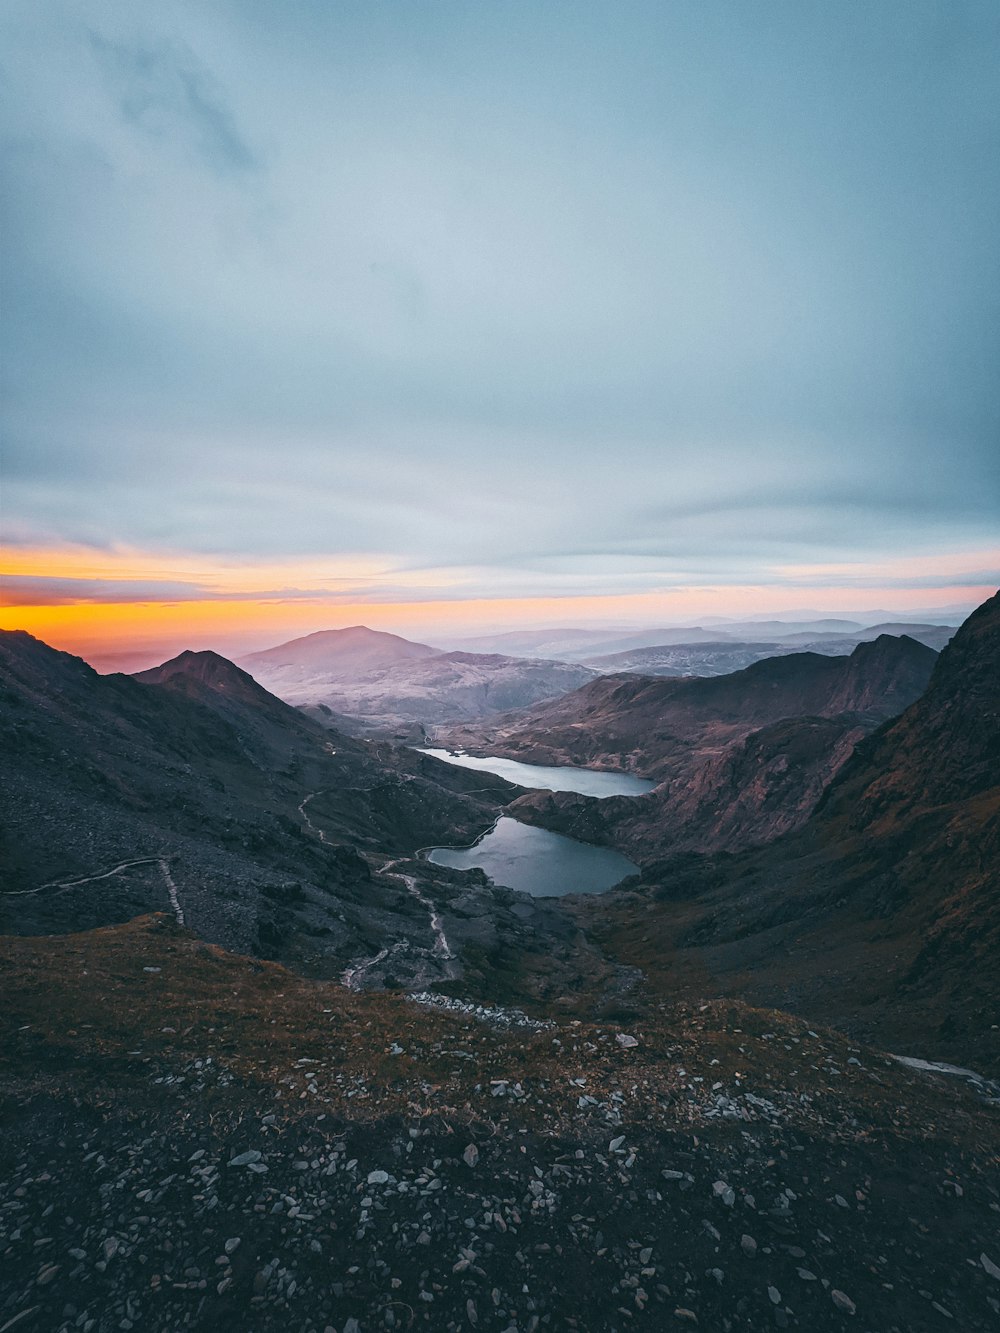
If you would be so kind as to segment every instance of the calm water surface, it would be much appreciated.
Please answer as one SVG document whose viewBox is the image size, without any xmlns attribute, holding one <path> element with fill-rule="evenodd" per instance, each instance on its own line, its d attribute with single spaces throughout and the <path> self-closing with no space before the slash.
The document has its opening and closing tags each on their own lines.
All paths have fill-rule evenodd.
<svg viewBox="0 0 1000 1333">
<path fill-rule="evenodd" d="M 636 865 L 615 850 L 583 843 L 568 837 L 524 824 L 509 817 L 501 817 L 495 826 L 472 847 L 466 849 L 434 848 L 427 855 L 432 863 L 458 869 L 481 868 L 494 883 L 537 896 L 561 896 L 572 893 L 601 893 L 639 870 Z"/>
<path fill-rule="evenodd" d="M 574 792 L 598 798 L 620 795 L 637 796 L 652 790 L 655 783 L 629 774 L 598 771 L 579 767 L 534 765 L 498 757 L 483 758 L 453 753 L 445 749 L 419 747 L 421 752 L 455 765 L 496 774 L 527 788 Z"/>
</svg>

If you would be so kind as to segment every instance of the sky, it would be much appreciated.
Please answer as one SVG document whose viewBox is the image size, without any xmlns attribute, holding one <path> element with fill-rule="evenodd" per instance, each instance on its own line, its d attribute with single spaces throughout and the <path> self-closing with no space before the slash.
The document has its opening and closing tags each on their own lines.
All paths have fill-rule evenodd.
<svg viewBox="0 0 1000 1333">
<path fill-rule="evenodd" d="M 1 12 L 4 628 L 26 628 L 60 647 L 258 647 L 313 629 L 362 622 L 415 635 L 545 624 L 695 623 L 705 614 L 976 605 L 1000 582 L 1000 7 L 995 0 L 650 0 L 490 0 L 275 0 L 7 1 Z"/>
</svg>

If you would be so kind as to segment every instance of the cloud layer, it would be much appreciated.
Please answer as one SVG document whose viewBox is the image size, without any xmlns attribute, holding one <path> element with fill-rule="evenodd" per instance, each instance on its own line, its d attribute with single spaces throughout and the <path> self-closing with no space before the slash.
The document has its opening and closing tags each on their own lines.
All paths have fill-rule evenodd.
<svg viewBox="0 0 1000 1333">
<path fill-rule="evenodd" d="M 780 584 L 788 572 L 852 561 L 857 587 L 890 555 L 932 558 L 984 549 L 996 535 L 1000 461 L 998 181 L 1000 10 L 991 0 L 889 0 L 876 6 L 713 0 L 706 5 L 303 3 L 15 3 L 4 11 L 6 528 L 15 544 L 192 553 L 212 560 L 298 561 L 307 596 L 346 559 L 379 569 L 377 597 L 628 594 L 680 585 Z M 968 583 L 997 578 L 970 562 Z"/>
</svg>

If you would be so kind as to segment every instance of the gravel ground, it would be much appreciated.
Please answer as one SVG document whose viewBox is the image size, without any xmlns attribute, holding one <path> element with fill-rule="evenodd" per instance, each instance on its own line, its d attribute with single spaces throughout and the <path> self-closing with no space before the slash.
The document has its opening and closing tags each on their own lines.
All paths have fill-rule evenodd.
<svg viewBox="0 0 1000 1333">
<path fill-rule="evenodd" d="M 666 1010 L 639 1028 L 569 1022 L 533 1028 L 498 1006 L 432 1006 L 385 995 L 356 995 L 208 947 L 166 923 L 146 921 L 78 937 L 0 942 L 0 975 L 11 984 L 3 1017 L 3 1105 L 0 1147 L 0 1330 L 172 1333 L 178 1329 L 367 1333 L 374 1329 L 551 1330 L 853 1328 L 875 1333 L 995 1329 L 1000 1319 L 1000 1113 L 960 1082 L 917 1071 L 783 1015 L 720 1003 Z"/>
</svg>

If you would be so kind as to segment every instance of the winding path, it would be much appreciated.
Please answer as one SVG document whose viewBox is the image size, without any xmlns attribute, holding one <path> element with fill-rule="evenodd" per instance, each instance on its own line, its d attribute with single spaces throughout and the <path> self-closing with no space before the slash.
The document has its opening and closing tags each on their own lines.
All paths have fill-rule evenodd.
<svg viewBox="0 0 1000 1333">
<path fill-rule="evenodd" d="M 91 875 L 63 881 L 51 881 L 29 890 L 22 890 L 7 894 L 8 897 L 37 895 L 48 890 L 53 890 L 52 897 L 87 884 L 114 877 L 133 867 L 148 865 L 158 865 L 164 878 L 168 899 L 178 925 L 183 926 L 185 922 L 185 915 L 179 899 L 178 890 L 170 871 L 169 858 L 153 856 L 124 861 L 108 869 Z"/>
<path fill-rule="evenodd" d="M 407 858 L 399 858 L 385 862 L 377 869 L 377 873 L 400 880 L 409 892 L 421 905 L 428 914 L 433 943 L 429 953 L 431 958 L 445 964 L 454 963 L 455 957 L 445 934 L 441 918 L 433 902 L 422 893 L 414 876 L 393 870 Z M 341 975 L 342 984 L 353 990 L 359 990 L 364 977 L 371 969 L 391 955 L 410 951 L 415 948 L 408 940 L 399 940 L 370 957 L 348 966 Z M 306 827 L 324 843 L 330 843 L 325 833 L 311 821 L 306 808 L 311 800 L 324 793 L 317 791 L 306 796 L 298 807 Z M 444 970 L 446 975 L 454 975 L 454 968 L 446 966 Z"/>
</svg>

